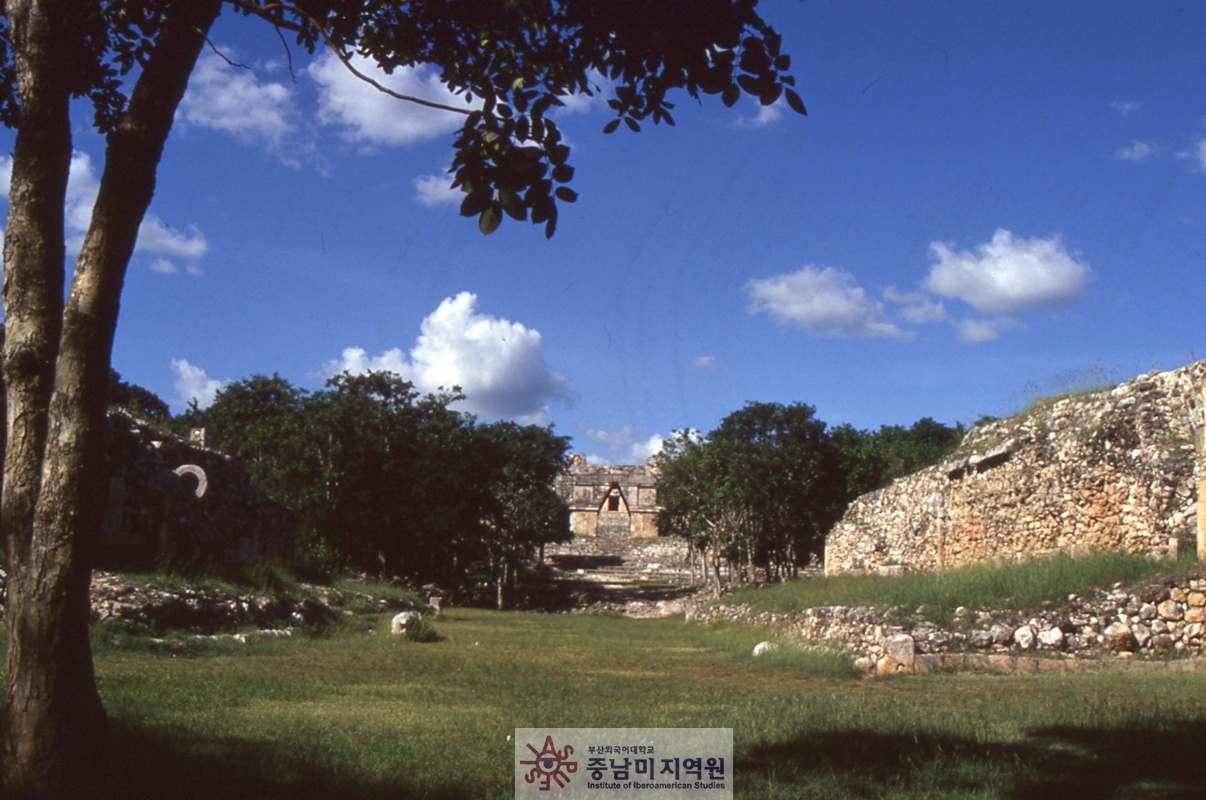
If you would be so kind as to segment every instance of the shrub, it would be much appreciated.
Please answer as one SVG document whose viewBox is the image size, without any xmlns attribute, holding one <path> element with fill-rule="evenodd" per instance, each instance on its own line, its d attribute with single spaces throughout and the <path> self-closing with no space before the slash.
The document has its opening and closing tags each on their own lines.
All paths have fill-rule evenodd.
<svg viewBox="0 0 1206 800">
<path fill-rule="evenodd" d="M 408 627 L 405 634 L 405 638 L 409 641 L 424 643 L 440 641 L 442 638 L 433 623 L 426 617 L 420 617 L 416 622 Z"/>
</svg>

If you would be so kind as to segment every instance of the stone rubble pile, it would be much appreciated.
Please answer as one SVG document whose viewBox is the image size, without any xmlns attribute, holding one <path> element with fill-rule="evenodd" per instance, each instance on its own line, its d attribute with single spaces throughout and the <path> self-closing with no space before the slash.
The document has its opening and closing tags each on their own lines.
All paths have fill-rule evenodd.
<svg viewBox="0 0 1206 800">
<path fill-rule="evenodd" d="M 99 573 L 94 576 L 91 591 L 93 621 L 120 622 L 140 631 L 158 632 L 173 629 L 201 634 L 250 628 L 294 627 L 319 628 L 332 622 L 338 615 L 328 604 L 314 597 L 294 598 L 275 596 L 235 595 L 192 587 L 172 588 L 137 587 L 126 583 L 116 575 Z"/>
<path fill-rule="evenodd" d="M 815 608 L 785 613 L 758 612 L 741 605 L 711 605 L 699 601 L 688 608 L 687 620 L 703 623 L 726 621 L 768 626 L 789 639 L 806 642 L 827 642 L 853 651 L 858 669 L 882 675 L 922 671 L 934 667 L 1042 668 L 1029 662 L 1018 664 L 1017 656 L 1046 656 L 1048 661 L 1117 658 L 1166 659 L 1171 656 L 1201 656 L 1206 648 L 1206 570 L 1196 569 L 1187 574 L 1134 588 L 1120 583 L 1107 590 L 1096 590 L 1088 597 L 1069 595 L 1061 605 L 1028 611 L 957 609 L 953 625 L 941 626 L 925 618 L 927 609 L 885 611 L 869 606 Z M 1007 656 L 1015 660 L 987 661 L 966 656 Z"/>
<path fill-rule="evenodd" d="M 285 636 L 290 629 L 321 629 L 341 616 L 351 614 L 348 606 L 379 611 L 419 610 L 427 614 L 434 607 L 401 599 L 385 599 L 358 592 L 304 584 L 301 597 L 234 594 L 190 586 L 178 587 L 134 586 L 115 573 L 94 572 L 90 592 L 93 621 L 120 623 L 136 633 L 182 630 L 201 636 L 232 638 L 243 643 L 249 640 Z M 5 600 L 5 575 L 0 570 L 0 604 Z M 258 629 L 232 634 L 228 632 L 249 628 Z"/>
</svg>

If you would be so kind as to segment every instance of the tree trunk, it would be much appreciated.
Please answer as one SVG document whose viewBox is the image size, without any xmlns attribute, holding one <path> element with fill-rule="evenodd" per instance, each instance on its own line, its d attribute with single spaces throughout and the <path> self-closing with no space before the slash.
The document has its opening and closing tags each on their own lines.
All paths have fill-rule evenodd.
<svg viewBox="0 0 1206 800">
<path fill-rule="evenodd" d="M 494 569 L 496 580 L 496 607 L 499 611 L 505 608 L 505 586 L 507 578 L 507 562 L 503 559 L 500 565 L 497 561 Z"/>
<path fill-rule="evenodd" d="M 72 0 L 9 0 L 5 3 L 21 105 L 14 151 L 5 252 L 4 310 L 7 323 L 4 351 L 8 430 L 1 509 L 8 569 L 6 620 L 9 637 L 5 707 L 0 722 L 5 797 L 85 797 L 95 792 L 106 719 L 97 691 L 88 641 L 90 550 L 103 515 L 105 399 L 111 351 L 125 271 L 154 188 L 156 170 L 176 108 L 222 0 L 189 0 L 168 6 L 154 50 L 137 81 L 125 114 L 107 140 L 106 161 L 91 225 L 80 252 L 68 298 L 64 305 L 64 198 L 72 151 L 68 107 L 71 92 L 62 75 L 72 49 Z"/>
</svg>

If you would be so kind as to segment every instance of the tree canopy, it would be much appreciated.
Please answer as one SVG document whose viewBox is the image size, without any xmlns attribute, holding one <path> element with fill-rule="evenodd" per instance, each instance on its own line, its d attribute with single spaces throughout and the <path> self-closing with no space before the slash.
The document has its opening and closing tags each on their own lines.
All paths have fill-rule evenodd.
<svg viewBox="0 0 1206 800">
<path fill-rule="evenodd" d="M 298 556 L 301 566 L 328 571 L 353 570 L 419 585 L 433 582 L 462 601 L 482 602 L 481 587 L 492 585 L 491 601 L 501 606 L 516 583 L 517 570 L 543 545 L 569 537 L 567 509 L 552 487 L 563 466 L 569 442 L 548 428 L 507 422 L 483 423 L 448 407 L 462 396 L 454 392 L 422 396 L 394 373 L 337 374 L 318 392 L 301 391 L 279 376 L 258 375 L 227 385 L 206 410 L 189 410 L 180 424 L 205 427 L 210 442 L 243 461 L 255 486 L 298 513 L 300 533 Z"/>
<path fill-rule="evenodd" d="M 663 533 L 683 536 L 704 553 L 713 584 L 719 588 L 723 563 L 739 581 L 761 576 L 772 579 L 795 575 L 797 569 L 821 554 L 825 536 L 853 498 L 940 460 L 957 446 L 963 435 L 962 426 L 949 427 L 926 417 L 907 428 L 886 425 L 872 433 L 844 425 L 831 429 L 816 417 L 812 405 L 752 402 L 724 418 L 707 436 L 680 430 L 665 444 L 659 460 L 659 526 Z"/>
</svg>

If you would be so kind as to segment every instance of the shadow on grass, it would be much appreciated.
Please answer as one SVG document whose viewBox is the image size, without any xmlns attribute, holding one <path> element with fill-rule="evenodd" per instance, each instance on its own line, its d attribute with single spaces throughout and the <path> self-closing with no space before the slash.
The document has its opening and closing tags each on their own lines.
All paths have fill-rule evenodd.
<svg viewBox="0 0 1206 800">
<path fill-rule="evenodd" d="M 1010 800 L 1088 800 L 1122 798 L 1181 800 L 1206 797 L 1206 722 L 1101 729 L 1060 727 L 1031 730 L 1022 742 L 988 743 L 943 735 L 852 731 L 819 732 L 753 751 L 734 766 L 738 776 L 754 772 L 753 783 L 796 784 L 804 794 L 822 784 L 849 798 L 878 798 L 886 796 L 985 796 Z"/>
<path fill-rule="evenodd" d="M 486 793 L 482 788 L 461 786 L 417 786 L 402 775 L 386 781 L 367 781 L 361 776 L 336 773 L 307 757 L 314 754 L 283 752 L 281 747 L 232 737 L 212 739 L 155 730 L 135 728 L 116 722 L 111 731 L 109 758 L 96 797 L 111 800 L 134 798 L 149 800 L 294 800 L 313 798 L 317 800 L 377 800 L 419 797 L 435 800 L 468 800 Z"/>
</svg>

